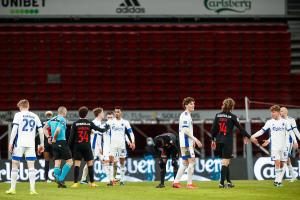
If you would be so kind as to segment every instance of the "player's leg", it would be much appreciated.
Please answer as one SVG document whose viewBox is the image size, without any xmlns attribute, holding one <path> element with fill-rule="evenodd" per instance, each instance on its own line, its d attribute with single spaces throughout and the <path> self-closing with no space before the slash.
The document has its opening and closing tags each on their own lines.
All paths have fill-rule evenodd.
<svg viewBox="0 0 300 200">
<path fill-rule="evenodd" d="M 44 153 L 43 151 L 43 155 L 45 162 L 45 168 L 44 166 L 45 172 L 45 181 L 50 182 L 51 182 L 49 178 L 49 174 L 50 162 L 50 155 L 49 151 L 46 151 L 46 147 Z"/>
<path fill-rule="evenodd" d="M 62 141 L 61 146 L 61 151 L 62 159 L 66 160 L 66 162 L 62 168 L 61 174 L 58 179 L 59 183 L 62 187 L 66 187 L 64 185 L 65 176 L 66 177 L 70 170 L 73 164 L 72 155 L 71 157 L 71 152 L 67 144 L 66 145 L 66 141 Z"/>
<path fill-rule="evenodd" d="M 110 181 L 110 165 L 109 152 L 109 148 L 104 146 L 103 151 L 103 155 L 102 162 L 103 168 L 107 178 L 108 182 Z"/>
<path fill-rule="evenodd" d="M 86 163 L 83 169 L 81 180 L 81 182 L 79 183 L 83 184 L 87 184 L 89 182 L 87 182 L 88 168 L 88 167 Z"/>
<path fill-rule="evenodd" d="M 180 186 L 179 182 L 185 171 L 188 166 L 188 158 L 190 157 L 188 149 L 185 147 L 181 147 L 180 151 L 181 149 L 182 162 L 179 167 L 178 171 L 172 186 L 175 188 L 181 188 L 181 184 Z"/>
<path fill-rule="evenodd" d="M 28 147 L 25 150 L 25 157 L 27 161 L 27 163 L 29 174 L 30 190 L 30 194 L 37 194 L 37 192 L 35 190 L 35 183 L 36 171 L 34 165 L 36 158 L 35 149 L 33 146 L 32 148 Z"/>
<path fill-rule="evenodd" d="M 12 160 L 11 178 L 11 186 L 9 190 L 5 192 L 8 194 L 15 194 L 16 192 L 16 186 L 18 175 L 19 169 L 19 165 L 20 161 L 18 160 Z"/>
<path fill-rule="evenodd" d="M 94 181 L 94 161 L 93 159 L 88 161 L 87 160 L 88 172 L 90 180 L 90 185 L 91 187 L 95 187 L 99 186 L 95 184 Z"/>
<path fill-rule="evenodd" d="M 70 187 L 74 188 L 77 187 L 75 188 L 79 187 L 78 180 L 79 176 L 79 172 L 81 163 L 81 159 L 80 161 L 77 157 L 75 158 L 74 159 L 74 184 Z"/>
<path fill-rule="evenodd" d="M 52 147 L 52 149 L 54 162 L 54 173 L 55 181 L 58 181 L 58 179 L 61 174 L 61 168 L 60 170 L 61 162 L 61 158 L 60 151 L 56 143 L 52 144 L 53 149 Z"/>
<path fill-rule="evenodd" d="M 292 177 L 290 181 L 293 182 L 297 179 L 297 178 L 292 165 L 291 159 L 289 156 L 287 163 L 287 167 L 289 171 L 289 173 L 291 176 Z"/>
<path fill-rule="evenodd" d="M 232 144 L 224 144 L 223 151 L 223 156 L 224 160 L 222 164 L 222 168 L 223 167 L 225 171 L 225 176 L 226 174 L 225 178 L 227 181 L 227 187 L 230 188 L 234 187 L 234 185 L 231 181 L 230 176 L 230 161 L 232 157 L 232 151 L 233 147 Z"/>
<path fill-rule="evenodd" d="M 187 176 L 187 188 L 192 189 L 198 188 L 192 184 L 192 177 L 194 173 L 195 157 L 194 149 L 193 147 L 189 147 L 190 157 L 189 159 L 188 157 L 188 161 Z"/>
<path fill-rule="evenodd" d="M 162 153 L 159 161 L 160 173 L 160 183 L 157 187 L 156 185 L 156 188 L 161 188 L 165 187 L 164 184 L 165 177 L 166 171 L 166 167 L 167 159 L 166 154 L 165 156 L 163 151 Z"/>
<path fill-rule="evenodd" d="M 10 189 L 5 192 L 8 194 L 16 194 L 16 185 L 18 176 L 20 160 L 21 160 L 24 152 L 24 147 L 15 147 L 13 150 L 12 157 L 12 161 L 11 178 L 11 185 Z"/>
<path fill-rule="evenodd" d="M 125 179 L 125 171 L 126 173 L 125 164 L 125 155 L 120 155 L 120 159 L 119 157 L 120 161 L 120 185 L 124 185 Z"/>
</svg>

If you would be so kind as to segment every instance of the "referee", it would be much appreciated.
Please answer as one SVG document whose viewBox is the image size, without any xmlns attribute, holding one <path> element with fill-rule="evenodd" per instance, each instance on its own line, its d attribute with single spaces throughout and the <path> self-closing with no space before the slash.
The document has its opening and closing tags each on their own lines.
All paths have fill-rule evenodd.
<svg viewBox="0 0 300 200">
<path fill-rule="evenodd" d="M 230 160 L 233 156 L 232 152 L 233 146 L 233 129 L 235 125 L 244 137 L 250 138 L 251 135 L 248 134 L 240 124 L 237 116 L 231 113 L 234 108 L 235 102 L 232 98 L 227 98 L 223 101 L 222 108 L 222 112 L 216 114 L 212 127 L 212 139 L 211 146 L 215 151 L 215 155 L 222 158 L 221 178 L 219 188 L 225 188 L 224 182 L 226 177 L 227 183 L 227 187 L 230 188 L 234 187 L 230 179 L 230 172 L 229 168 Z"/>
</svg>

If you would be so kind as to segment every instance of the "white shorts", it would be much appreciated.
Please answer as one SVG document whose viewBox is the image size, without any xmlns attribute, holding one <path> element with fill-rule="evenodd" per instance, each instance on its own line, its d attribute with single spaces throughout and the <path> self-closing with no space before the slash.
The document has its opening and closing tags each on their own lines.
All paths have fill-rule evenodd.
<svg viewBox="0 0 300 200">
<path fill-rule="evenodd" d="M 114 159 L 121 158 L 125 158 L 127 157 L 127 153 L 126 148 L 114 147 L 113 147 L 109 153 L 110 156 L 114 156 L 116 158 Z"/>
<path fill-rule="evenodd" d="M 26 147 L 16 146 L 18 147 L 14 147 L 12 156 L 12 160 L 16 160 L 20 161 L 22 159 L 23 155 L 25 155 L 25 159 L 28 161 L 32 161 L 36 160 L 36 158 L 35 147 Z"/>
<path fill-rule="evenodd" d="M 183 160 L 187 160 L 189 158 L 195 158 L 194 147 L 182 147 L 180 148 L 181 152 L 181 156 Z"/>
<path fill-rule="evenodd" d="M 293 144 L 291 142 L 289 145 L 288 143 L 287 149 L 286 147 L 288 154 L 289 158 L 291 156 L 292 148 Z"/>
<path fill-rule="evenodd" d="M 271 158 L 273 161 L 278 160 L 283 161 L 287 161 L 288 159 L 288 151 L 286 150 L 272 150 L 271 153 Z"/>
</svg>

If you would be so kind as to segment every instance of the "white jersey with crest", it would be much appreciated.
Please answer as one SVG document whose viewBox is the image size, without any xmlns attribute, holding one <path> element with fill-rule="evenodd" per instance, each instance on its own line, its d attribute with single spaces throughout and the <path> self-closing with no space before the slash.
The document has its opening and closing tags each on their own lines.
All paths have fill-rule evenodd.
<svg viewBox="0 0 300 200">
<path fill-rule="evenodd" d="M 91 134 L 91 139 L 90 137 L 92 152 L 93 150 L 94 155 L 96 156 L 98 155 L 95 155 L 96 152 L 97 154 L 102 147 L 101 146 L 101 135 L 103 134 L 97 131 L 93 130 L 93 134 Z M 92 122 L 97 126 L 101 128 L 102 128 L 101 125 L 101 121 L 97 120 L 99 119 L 94 119 Z"/>
<path fill-rule="evenodd" d="M 271 150 L 273 151 L 282 150 L 286 150 L 286 147 L 287 139 L 289 136 L 289 131 L 293 130 L 292 129 L 290 123 L 285 119 L 281 118 L 277 119 L 279 120 L 271 119 L 267 121 L 262 129 L 265 132 L 269 130 L 270 130 L 270 140 Z"/>
<path fill-rule="evenodd" d="M 36 133 L 39 128 L 43 128 L 40 120 L 38 116 L 32 112 L 28 111 L 22 111 L 17 113 L 16 113 L 13 120 L 13 126 L 18 126 L 17 133 L 16 137 L 15 138 L 14 144 L 17 148 L 19 146 L 22 147 L 35 147 L 35 139 Z"/>
<path fill-rule="evenodd" d="M 110 125 L 110 138 L 111 144 L 110 142 L 111 148 L 115 148 L 116 147 L 125 149 L 126 147 L 125 143 L 126 139 L 126 132 L 132 136 L 133 136 L 132 140 L 134 140 L 132 129 L 128 121 L 122 118 L 119 120 L 115 118 L 106 122 Z"/>
<path fill-rule="evenodd" d="M 297 129 L 297 125 L 295 119 L 291 117 L 287 116 L 286 120 L 290 123 L 292 131 L 293 131 L 293 133 L 288 133 L 287 136 L 287 146 L 290 148 L 293 143 L 293 137 L 290 135 L 293 134 L 295 135 L 294 132 L 294 129 Z"/>
<path fill-rule="evenodd" d="M 192 147 L 193 145 L 193 140 L 186 135 L 182 130 L 184 129 L 188 129 L 191 135 L 193 135 L 193 124 L 192 120 L 191 115 L 189 112 L 185 111 L 181 113 L 179 121 L 179 139 L 180 147 Z"/>
</svg>

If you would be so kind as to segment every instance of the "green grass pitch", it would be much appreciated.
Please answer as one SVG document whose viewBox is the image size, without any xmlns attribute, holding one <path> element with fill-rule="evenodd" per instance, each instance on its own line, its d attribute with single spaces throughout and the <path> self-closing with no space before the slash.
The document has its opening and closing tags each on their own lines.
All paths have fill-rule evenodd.
<svg viewBox="0 0 300 200">
<path fill-rule="evenodd" d="M 295 200 L 300 198 L 300 181 L 298 181 L 291 183 L 287 181 L 283 182 L 284 186 L 276 188 L 272 184 L 273 181 L 234 181 L 236 188 L 226 189 L 219 189 L 217 181 L 203 182 L 196 182 L 194 183 L 200 187 L 198 189 L 190 190 L 185 188 L 177 189 L 171 188 L 171 182 L 166 182 L 166 188 L 158 189 L 154 188 L 159 182 L 153 182 L 131 183 L 127 182 L 125 186 L 120 186 L 108 187 L 103 183 L 99 183 L 99 187 L 95 188 L 91 188 L 87 185 L 82 185 L 78 188 L 68 188 L 73 183 L 67 182 L 68 189 L 58 189 L 56 183 L 51 183 L 37 182 L 36 189 L 39 195 L 29 195 L 29 183 L 17 183 L 17 195 L 8 195 L 4 192 L 9 188 L 10 184 L 6 183 L 0 183 L 0 200 L 7 200 L 5 199 L 18 200 L 34 199 L 41 200 L 131 200 L 135 199 L 140 200 L 197 200 L 209 200 L 220 199 L 237 200 L 256 200 L 291 199 Z"/>
</svg>

